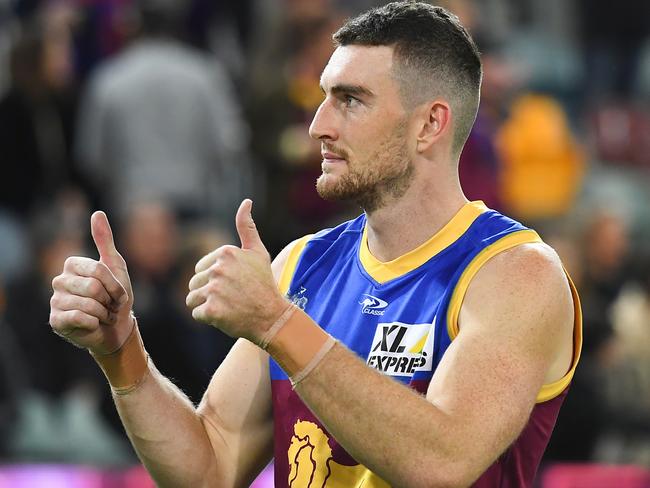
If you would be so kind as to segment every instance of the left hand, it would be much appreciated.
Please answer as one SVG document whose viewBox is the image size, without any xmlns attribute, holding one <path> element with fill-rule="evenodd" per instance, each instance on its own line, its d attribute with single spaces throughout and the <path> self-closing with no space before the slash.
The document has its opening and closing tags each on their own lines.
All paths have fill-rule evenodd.
<svg viewBox="0 0 650 488">
<path fill-rule="evenodd" d="M 246 198 L 241 204 L 236 215 L 236 228 L 241 241 L 241 248 L 230 245 L 225 245 L 206 255 L 198 262 L 195 268 L 196 273 L 189 282 L 190 292 L 186 299 L 186 304 L 192 311 L 193 318 L 218 328 L 232 337 L 243 337 L 258 345 L 265 333 L 280 316 L 289 304 L 281 295 L 272 273 L 270 256 L 261 240 L 251 214 L 252 201 Z"/>
</svg>

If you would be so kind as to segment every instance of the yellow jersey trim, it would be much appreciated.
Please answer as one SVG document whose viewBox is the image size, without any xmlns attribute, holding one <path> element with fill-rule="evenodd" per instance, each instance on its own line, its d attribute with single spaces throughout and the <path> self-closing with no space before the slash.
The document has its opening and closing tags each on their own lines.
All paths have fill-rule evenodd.
<svg viewBox="0 0 650 488">
<path fill-rule="evenodd" d="M 565 376 L 554 382 L 543 386 L 537 396 L 536 403 L 542 403 L 556 397 L 566 389 L 574 376 L 575 370 L 579 361 L 581 353 L 583 340 L 582 321 L 582 315 L 580 301 L 575 285 L 568 274 L 565 269 L 566 275 L 569 283 L 573 299 L 574 307 L 574 332 L 573 336 L 574 350 L 572 364 L 570 369 Z"/>
<path fill-rule="evenodd" d="M 507 235 L 487 246 L 477 254 L 464 270 L 457 283 L 451 297 L 447 312 L 447 329 L 450 339 L 454 340 L 458 334 L 458 319 L 461 307 L 467 290 L 471 281 L 477 273 L 487 261 L 499 253 L 521 244 L 537 242 L 541 242 L 540 238 L 536 232 L 532 230 L 520 230 Z"/>
<path fill-rule="evenodd" d="M 313 235 L 310 234 L 298 239 L 293 246 L 283 267 L 278 283 L 278 287 L 283 295 L 286 295 L 289 289 L 299 258 L 307 243 Z"/>
<path fill-rule="evenodd" d="M 467 202 L 459 211 L 444 227 L 428 240 L 413 250 L 389 262 L 381 262 L 369 252 L 367 236 L 367 223 L 364 228 L 360 245 L 359 254 L 360 262 L 367 273 L 375 280 L 381 284 L 404 275 L 420 266 L 453 243 L 464 234 L 476 219 L 488 209 L 482 201 Z"/>
<path fill-rule="evenodd" d="M 488 260 L 500 253 L 521 244 L 543 242 L 534 230 L 523 230 L 509 234 L 486 247 L 474 258 L 463 272 L 452 294 L 447 313 L 447 332 L 452 341 L 456 338 L 459 332 L 458 323 L 458 318 L 463 301 L 471 280 Z M 572 379 L 579 360 L 582 346 L 582 316 L 579 297 L 571 279 L 565 271 L 571 290 L 574 306 L 574 352 L 571 366 L 569 370 L 563 377 L 556 381 L 542 386 L 536 398 L 536 403 L 542 403 L 558 396 L 569 384 Z"/>
</svg>

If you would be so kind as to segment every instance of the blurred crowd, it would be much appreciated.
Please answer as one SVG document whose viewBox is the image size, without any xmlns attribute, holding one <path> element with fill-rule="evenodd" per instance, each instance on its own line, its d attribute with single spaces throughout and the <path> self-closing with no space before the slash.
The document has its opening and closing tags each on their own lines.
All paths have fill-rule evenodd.
<svg viewBox="0 0 650 488">
<path fill-rule="evenodd" d="M 117 244 L 127 260 L 134 287 L 136 311 L 148 351 L 159 368 L 196 402 L 233 341 L 215 330 L 194 323 L 183 302 L 195 261 L 221 244 L 234 243 L 233 214 L 242 197 L 253 197 L 255 218 L 272 256 L 291 240 L 355 215 L 360 209 L 319 199 L 313 183 L 320 172 L 320 147 L 306 131 L 320 100 L 319 75 L 333 49 L 331 34 L 345 18 L 381 1 L 355 0 L 0 0 L 0 423 L 0 459 L 6 461 L 54 461 L 118 466 L 131 464 L 135 458 L 120 427 L 104 379 L 88 354 L 58 339 L 48 328 L 50 284 L 68 255 L 97 256 L 88 235 L 91 210 L 105 209 L 113 225 Z M 547 453 L 548 460 L 632 463 L 650 467 L 650 4 L 645 0 L 483 0 L 437 1 L 455 12 L 469 29 L 482 51 L 485 72 L 480 113 L 461 158 L 461 180 L 468 195 L 535 227 L 560 254 L 583 300 L 585 345 L 582 359 Z"/>
</svg>

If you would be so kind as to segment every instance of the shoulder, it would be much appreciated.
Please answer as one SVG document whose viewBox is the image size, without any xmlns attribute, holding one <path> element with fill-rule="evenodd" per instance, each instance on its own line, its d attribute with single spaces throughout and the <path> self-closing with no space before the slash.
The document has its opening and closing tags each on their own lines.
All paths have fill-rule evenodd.
<svg viewBox="0 0 650 488">
<path fill-rule="evenodd" d="M 479 323 L 490 322 L 490 328 L 515 329 L 519 331 L 525 329 L 527 334 L 551 337 L 573 328 L 573 301 L 568 278 L 559 257 L 551 247 L 541 242 L 521 244 L 501 252 L 486 262 L 469 285 L 461 311 L 459 325 L 461 330 L 467 324 L 462 322 Z M 480 314 L 480 320 L 473 320 Z"/>
<path fill-rule="evenodd" d="M 354 219 L 344 222 L 336 227 L 324 229 L 314 234 L 310 234 L 297 239 L 288 244 L 276 257 L 273 262 L 274 273 L 279 272 L 294 258 L 299 258 L 303 250 L 307 247 L 311 250 L 313 249 L 319 255 L 324 253 L 325 249 L 331 247 L 335 242 L 340 242 L 348 237 L 352 237 L 351 241 L 356 242 L 363 232 L 365 224 L 365 214 Z"/>
<path fill-rule="evenodd" d="M 304 247 L 305 242 L 311 237 L 308 235 L 300 238 L 296 239 L 283 248 L 273 260 L 272 263 L 272 268 L 273 274 L 277 282 L 279 282 L 283 271 L 292 255 L 299 252 L 299 248 Z"/>
<path fill-rule="evenodd" d="M 509 288 L 521 289 L 523 293 L 527 290 L 553 290 L 557 287 L 563 288 L 567 281 L 566 274 L 560 259 L 556 252 L 548 245 L 540 241 L 519 244 L 500 253 L 491 258 L 477 275 L 477 280 Z"/>
</svg>

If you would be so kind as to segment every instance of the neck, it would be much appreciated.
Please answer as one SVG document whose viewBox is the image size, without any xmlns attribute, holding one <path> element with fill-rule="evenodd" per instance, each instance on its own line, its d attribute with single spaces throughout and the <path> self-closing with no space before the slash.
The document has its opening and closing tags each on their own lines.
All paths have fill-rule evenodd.
<svg viewBox="0 0 650 488">
<path fill-rule="evenodd" d="M 404 195 L 398 199 L 388 200 L 382 207 L 367 214 L 367 233 L 369 250 L 374 257 L 383 262 L 391 261 L 421 245 L 442 229 L 463 206 L 468 202 L 461 189 L 457 174 L 445 177 L 425 178 L 417 174 L 413 183 Z"/>
</svg>

